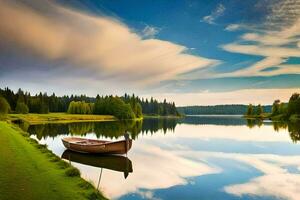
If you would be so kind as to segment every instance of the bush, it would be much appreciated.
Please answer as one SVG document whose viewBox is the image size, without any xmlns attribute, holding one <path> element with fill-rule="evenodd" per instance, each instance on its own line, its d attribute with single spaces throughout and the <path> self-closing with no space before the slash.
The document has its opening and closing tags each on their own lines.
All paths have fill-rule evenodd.
<svg viewBox="0 0 300 200">
<path fill-rule="evenodd" d="M 111 97 L 106 97 L 102 99 L 97 99 L 97 100 L 94 106 L 94 114 L 111 115 L 112 115 L 118 118 L 119 119 L 131 119 L 135 118 L 135 115 L 130 104 L 126 104 L 121 98 L 117 97 L 109 96 Z"/>
<path fill-rule="evenodd" d="M 27 105 L 23 102 L 18 102 L 15 109 L 16 113 L 23 114 L 28 114 L 29 113 L 29 109 Z"/>
<path fill-rule="evenodd" d="M 6 114 L 8 114 L 9 113 L 11 108 L 10 107 L 10 106 L 7 101 L 4 97 L 0 97 L 0 115 L 3 114 L 1 115 Z"/>
</svg>

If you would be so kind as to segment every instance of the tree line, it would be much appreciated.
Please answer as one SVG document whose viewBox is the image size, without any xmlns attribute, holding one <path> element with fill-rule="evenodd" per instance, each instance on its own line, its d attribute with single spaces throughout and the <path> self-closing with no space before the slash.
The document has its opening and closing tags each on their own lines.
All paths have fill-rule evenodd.
<svg viewBox="0 0 300 200">
<path fill-rule="evenodd" d="M 275 100 L 272 107 L 272 116 L 280 115 L 284 118 L 290 118 L 291 116 L 298 115 L 299 117 L 300 113 L 300 94 L 298 93 L 293 93 L 289 99 L 288 103 L 281 102 L 280 100 Z"/>
<path fill-rule="evenodd" d="M 157 102 L 159 101 L 151 97 L 149 101 L 147 98 L 139 98 L 139 97 L 134 95 L 134 94 L 131 96 L 125 93 L 126 94 L 122 97 L 121 97 L 126 103 L 130 103 L 130 104 L 136 111 L 136 105 L 139 104 L 140 104 L 141 107 L 143 112 L 142 113 L 147 115 L 151 115 L 170 116 L 168 115 L 176 116 L 180 115 L 178 111 L 174 102 L 171 103 L 166 101 L 166 99 L 165 98 L 163 102 Z"/>
<path fill-rule="evenodd" d="M 204 106 L 192 106 L 178 107 L 177 109 L 180 113 L 188 115 L 244 115 L 247 111 L 247 105 L 244 105 L 235 104 L 231 105 L 224 105 Z M 271 106 L 267 105 L 266 106 L 262 106 L 265 111 L 271 111 Z"/>
<path fill-rule="evenodd" d="M 260 105 L 262 104 L 257 104 L 259 105 L 255 106 L 251 104 L 249 104 L 247 108 L 247 110 L 246 115 L 248 116 L 257 115 L 255 116 L 260 116 L 265 112 L 263 108 L 264 107 Z"/>
<path fill-rule="evenodd" d="M 299 93 L 295 93 L 293 94 L 292 94 L 287 103 L 283 102 L 282 102 L 279 100 L 278 99 L 273 102 L 272 106 L 271 111 L 264 111 L 262 107 L 262 106 L 259 105 L 257 106 L 256 107 L 251 104 L 250 103 L 247 109 L 246 115 L 260 115 L 265 112 L 270 113 L 270 117 L 278 117 L 284 119 L 288 119 L 293 116 L 299 117 L 300 113 L 300 95 Z"/>
<path fill-rule="evenodd" d="M 27 114 L 25 113 L 36 113 L 45 114 L 51 112 L 66 112 L 72 114 L 102 114 L 113 115 L 122 119 L 140 118 L 143 114 L 150 115 L 178 115 L 177 109 L 174 102 L 170 103 L 165 100 L 160 102 L 152 98 L 150 100 L 138 97 L 139 96 L 124 94 L 126 95 L 120 97 L 116 96 L 102 96 L 98 95 L 95 97 L 89 97 L 85 95 L 72 95 L 56 96 L 55 93 L 49 95 L 46 93 L 40 93 L 33 95 L 20 89 L 16 92 L 6 87 L 6 88 L 0 90 L 0 112 L 6 113 L 11 112 Z"/>
</svg>

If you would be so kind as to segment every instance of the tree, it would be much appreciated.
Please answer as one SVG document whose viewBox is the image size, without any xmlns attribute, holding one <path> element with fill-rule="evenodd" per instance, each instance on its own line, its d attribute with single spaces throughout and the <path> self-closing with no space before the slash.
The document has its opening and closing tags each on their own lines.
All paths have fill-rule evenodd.
<svg viewBox="0 0 300 200">
<path fill-rule="evenodd" d="M 253 105 L 251 104 L 250 103 L 247 109 L 247 115 L 250 115 L 248 116 L 253 115 Z"/>
<path fill-rule="evenodd" d="M 143 116 L 142 111 L 142 107 L 140 103 L 137 103 L 136 108 L 136 114 L 135 112 L 136 116 L 137 117 L 139 118 Z"/>
<path fill-rule="evenodd" d="M 16 113 L 23 114 L 28 114 L 29 113 L 29 109 L 28 106 L 23 102 L 19 101 L 18 100 L 17 105 L 15 109 Z"/>
<path fill-rule="evenodd" d="M 4 115 L 9 113 L 10 111 L 10 106 L 6 99 L 5 98 L 0 96 L 0 115 Z"/>
<path fill-rule="evenodd" d="M 135 115 L 130 104 L 128 103 L 126 104 L 121 98 L 117 97 L 110 96 L 102 99 L 100 99 L 95 102 L 94 109 L 94 114 L 112 115 L 118 118 L 119 119 L 131 119 L 135 118 Z"/>
<path fill-rule="evenodd" d="M 288 109 L 287 107 L 288 115 L 289 116 L 295 114 L 300 114 L 300 94 L 296 93 L 294 93 L 290 98 L 288 104 Z"/>
<path fill-rule="evenodd" d="M 279 113 L 283 114 L 287 114 L 287 104 L 285 103 L 280 103 L 279 108 Z"/>
<path fill-rule="evenodd" d="M 262 108 L 261 104 L 259 104 L 256 109 L 256 115 L 261 115 L 263 112 L 263 106 Z"/>
<path fill-rule="evenodd" d="M 280 104 L 280 100 L 275 100 L 272 107 L 272 114 L 273 116 L 276 115 L 280 114 L 279 109 Z"/>
<path fill-rule="evenodd" d="M 74 101 L 70 102 L 67 112 L 67 113 L 72 114 L 93 114 L 93 112 L 94 104 L 92 103 L 86 103 L 85 101 L 81 101 L 75 102 L 77 101 Z"/>
</svg>

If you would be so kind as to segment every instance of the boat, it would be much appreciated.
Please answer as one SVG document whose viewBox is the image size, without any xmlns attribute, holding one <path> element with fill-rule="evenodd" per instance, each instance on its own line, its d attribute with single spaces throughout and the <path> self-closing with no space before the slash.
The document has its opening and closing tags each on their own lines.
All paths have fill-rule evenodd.
<svg viewBox="0 0 300 200">
<path fill-rule="evenodd" d="M 99 154 L 101 155 L 95 154 L 84 154 L 68 150 L 65 150 L 63 154 L 62 153 L 62 158 L 73 162 L 82 164 L 95 167 L 107 169 L 124 173 L 124 177 L 127 178 L 128 174 L 133 172 L 132 163 L 130 159 L 124 156 L 118 155 L 105 155 Z"/>
<path fill-rule="evenodd" d="M 114 141 L 98 140 L 81 138 L 77 137 L 67 137 L 62 139 L 64 146 L 68 149 L 72 151 L 83 153 L 89 153 L 110 154 L 126 154 L 131 148 L 132 144 L 132 140 L 128 138 L 124 139 L 126 140 Z"/>
</svg>

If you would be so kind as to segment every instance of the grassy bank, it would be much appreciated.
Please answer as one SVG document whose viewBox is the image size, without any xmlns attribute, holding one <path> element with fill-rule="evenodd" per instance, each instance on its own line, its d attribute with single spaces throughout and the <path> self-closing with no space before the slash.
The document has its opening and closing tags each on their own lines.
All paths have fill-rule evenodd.
<svg viewBox="0 0 300 200">
<path fill-rule="evenodd" d="M 10 114 L 8 115 L 11 120 L 20 119 L 27 122 L 31 124 L 52 123 L 63 123 L 78 122 L 82 122 L 87 121 L 85 122 L 92 121 L 113 121 L 117 119 L 113 116 L 109 115 L 85 115 L 75 114 L 59 113 L 39 114 L 35 114 L 29 113 L 31 114 Z"/>
<path fill-rule="evenodd" d="M 49 199 L 53 200 L 84 199 L 104 199 L 94 188 L 93 186 L 81 178 L 78 170 L 60 159 L 48 150 L 44 145 L 40 145 L 34 140 L 29 138 L 26 133 L 23 132 L 18 128 L 6 122 L 0 121 L 0 188 L 0 200 L 16 200 L 20 199 L 27 200 L 34 200 Z"/>
</svg>

